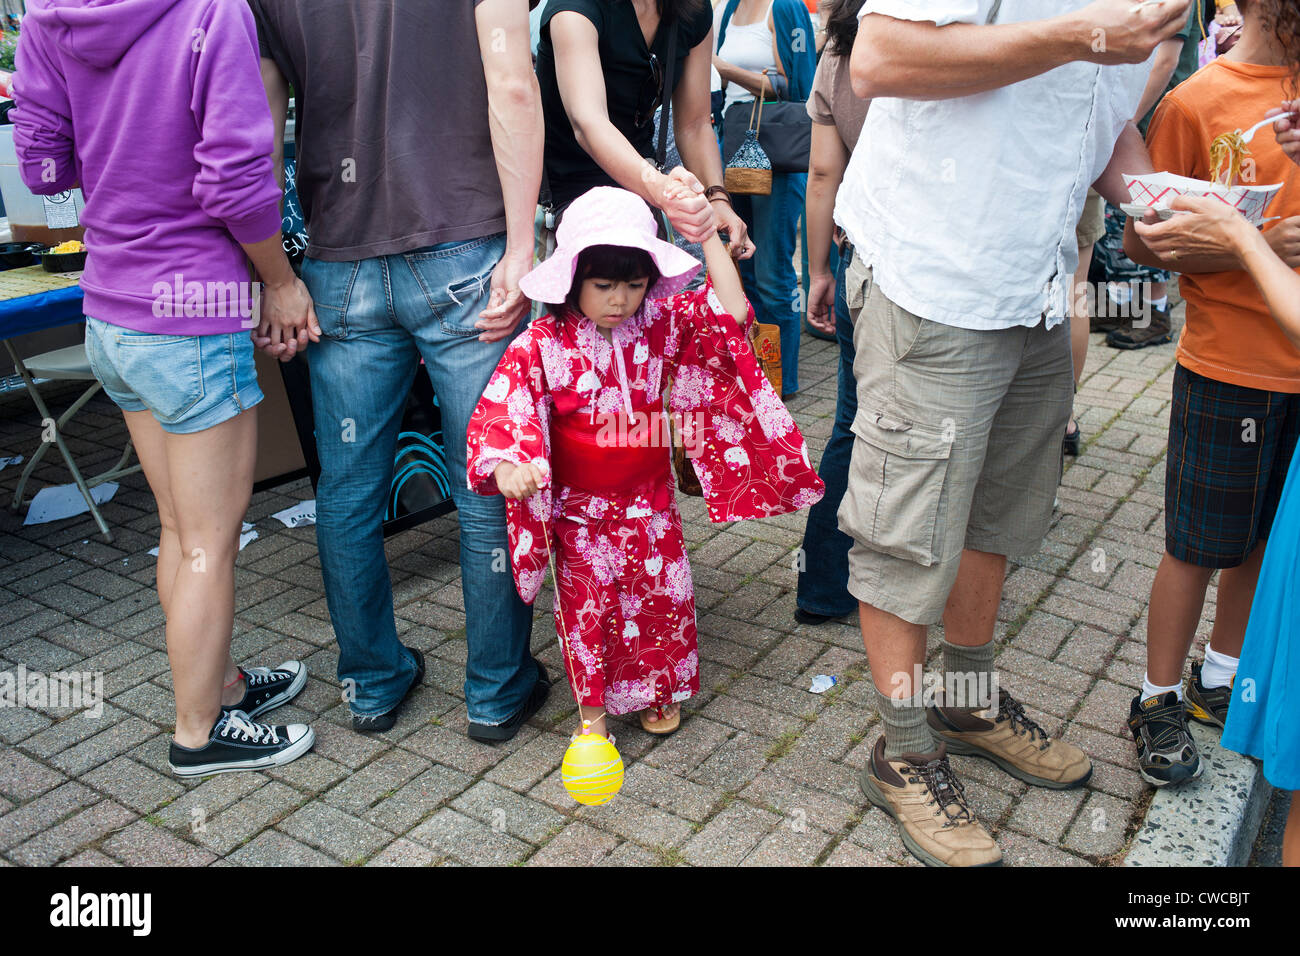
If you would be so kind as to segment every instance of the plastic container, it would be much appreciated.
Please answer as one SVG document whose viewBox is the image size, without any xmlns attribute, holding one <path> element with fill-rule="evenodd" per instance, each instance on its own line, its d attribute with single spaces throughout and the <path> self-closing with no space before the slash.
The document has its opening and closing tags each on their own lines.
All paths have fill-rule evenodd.
<svg viewBox="0 0 1300 956">
<path fill-rule="evenodd" d="M 33 265 L 36 261 L 36 253 L 44 247 L 33 243 L 2 243 L 0 247 L 0 270 L 5 270 Z"/>
<path fill-rule="evenodd" d="M 70 239 L 84 240 L 84 228 L 80 225 L 63 228 L 51 228 L 47 220 L 46 205 L 42 197 L 33 194 L 22 181 L 14 145 L 12 125 L 0 126 L 0 191 L 8 216 L 13 242 L 37 242 L 53 246 Z M 78 208 L 85 205 L 80 190 L 72 190 L 64 198 L 64 202 L 76 203 Z"/>
<path fill-rule="evenodd" d="M 41 252 L 41 263 L 44 270 L 50 273 L 65 273 L 78 272 L 84 270 L 87 256 L 87 252 L 83 250 L 78 252 L 62 253 L 57 254 L 49 251 Z"/>
</svg>

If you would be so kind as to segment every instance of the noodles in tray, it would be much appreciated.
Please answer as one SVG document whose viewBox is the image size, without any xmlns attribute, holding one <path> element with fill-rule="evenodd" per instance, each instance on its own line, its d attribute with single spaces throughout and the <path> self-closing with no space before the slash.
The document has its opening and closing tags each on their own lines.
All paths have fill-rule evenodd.
<svg viewBox="0 0 1300 956">
<path fill-rule="evenodd" d="M 1251 153 L 1243 138 L 1242 130 L 1238 129 L 1232 132 L 1220 134 L 1212 142 L 1210 148 L 1210 180 L 1230 187 L 1236 184 L 1241 174 L 1245 158 Z"/>
</svg>

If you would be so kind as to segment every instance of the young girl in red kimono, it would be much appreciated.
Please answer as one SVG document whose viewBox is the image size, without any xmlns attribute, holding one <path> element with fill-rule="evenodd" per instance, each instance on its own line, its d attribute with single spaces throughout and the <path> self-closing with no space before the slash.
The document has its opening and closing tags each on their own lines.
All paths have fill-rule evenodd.
<svg viewBox="0 0 1300 956">
<path fill-rule="evenodd" d="M 697 291 L 682 292 L 700 263 L 657 236 L 654 218 L 642 199 L 624 190 L 598 186 L 571 204 L 558 230 L 556 252 L 519 282 L 524 295 L 553 307 L 511 343 L 472 416 L 468 430 L 468 480 L 473 491 L 506 496 L 513 577 L 523 601 L 532 603 L 540 589 L 553 550 L 556 564 L 555 617 L 568 679 L 590 732 L 605 735 L 604 715 L 640 711 L 642 726 L 651 733 L 669 733 L 679 725 L 679 703 L 699 692 L 699 669 L 693 589 L 676 499 L 663 395 L 702 487 L 711 519 L 720 522 L 782 514 L 816 503 L 824 491 L 795 423 L 759 368 L 745 335 L 754 318 L 731 260 L 716 232 L 702 244 L 712 281 Z"/>
</svg>

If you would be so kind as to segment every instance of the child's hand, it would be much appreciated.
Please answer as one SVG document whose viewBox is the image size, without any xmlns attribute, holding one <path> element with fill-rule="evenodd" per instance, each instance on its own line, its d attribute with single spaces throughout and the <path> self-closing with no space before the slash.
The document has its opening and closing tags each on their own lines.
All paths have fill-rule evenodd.
<svg viewBox="0 0 1300 956">
<path fill-rule="evenodd" d="M 697 194 L 689 187 L 670 180 L 664 191 L 664 197 L 667 204 L 682 205 L 693 204 Z M 707 217 L 702 215 L 695 227 L 703 237 L 695 240 L 702 243 L 718 232 L 718 217 L 710 202 L 707 207 Z"/>
<path fill-rule="evenodd" d="M 1242 16 L 1237 5 L 1234 3 L 1228 5 L 1217 11 L 1214 20 L 1224 27 L 1233 26 L 1238 26 L 1242 24 Z"/>
<path fill-rule="evenodd" d="M 668 184 L 666 188 L 679 190 L 683 196 L 703 195 L 704 188 L 701 182 L 689 171 L 680 165 L 673 168 L 668 174 Z"/>
<path fill-rule="evenodd" d="M 493 472 L 499 492 L 508 499 L 517 500 L 529 497 L 541 489 L 545 481 L 539 469 L 531 463 L 517 466 L 509 462 L 501 462 Z"/>
<path fill-rule="evenodd" d="M 711 232 L 716 231 L 716 219 L 710 203 L 703 195 L 703 186 L 693 174 L 679 166 L 674 168 L 661 182 L 659 206 L 667 216 L 675 231 L 691 242 L 702 242 Z"/>
</svg>

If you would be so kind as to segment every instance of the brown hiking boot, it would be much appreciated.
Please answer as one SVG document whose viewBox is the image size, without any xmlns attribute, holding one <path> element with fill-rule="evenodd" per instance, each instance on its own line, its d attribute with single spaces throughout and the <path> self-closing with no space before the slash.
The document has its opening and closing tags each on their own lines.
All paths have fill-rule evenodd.
<svg viewBox="0 0 1300 956">
<path fill-rule="evenodd" d="M 1000 850 L 969 808 L 963 789 L 950 767 L 943 744 L 935 752 L 927 754 L 906 754 L 897 758 L 884 758 L 884 736 L 878 739 L 868 764 L 860 774 L 859 784 L 867 798 L 897 821 L 904 844 L 912 855 L 928 866 L 993 866 L 1002 864 Z"/>
<path fill-rule="evenodd" d="M 992 761 L 1011 775 L 1033 785 L 1054 789 L 1071 789 L 1082 785 L 1091 777 L 1092 767 L 1089 757 L 1077 747 L 1064 741 L 1051 739 L 1044 730 L 1025 714 L 1023 706 L 1004 689 L 1000 689 L 998 715 L 991 722 L 968 709 L 934 706 L 927 709 L 927 721 L 933 733 L 945 742 L 949 753 L 982 757 Z"/>
<path fill-rule="evenodd" d="M 1132 350 L 1169 343 L 1172 339 L 1171 316 L 1170 310 L 1167 305 L 1165 309 L 1151 309 L 1149 313 L 1150 321 L 1145 327 L 1138 327 L 1132 319 L 1125 319 L 1124 324 L 1109 331 L 1106 338 L 1106 343 L 1109 347 L 1122 350 Z"/>
<path fill-rule="evenodd" d="M 1105 309 L 1101 315 L 1089 314 L 1090 333 L 1108 333 L 1116 329 L 1123 328 L 1131 324 L 1132 320 L 1129 316 L 1121 314 L 1116 310 Z"/>
</svg>

